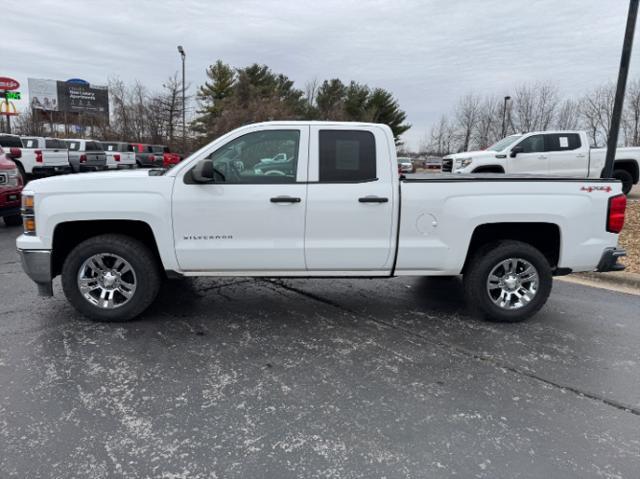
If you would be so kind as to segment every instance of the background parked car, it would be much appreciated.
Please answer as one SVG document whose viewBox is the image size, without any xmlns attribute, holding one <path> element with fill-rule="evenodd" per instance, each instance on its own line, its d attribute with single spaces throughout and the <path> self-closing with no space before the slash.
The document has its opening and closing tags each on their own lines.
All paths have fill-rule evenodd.
<svg viewBox="0 0 640 479">
<path fill-rule="evenodd" d="M 0 147 L 0 215 L 7 226 L 17 226 L 22 224 L 22 218 L 20 213 L 21 201 L 21 193 L 23 186 L 22 178 L 16 164 L 8 158 L 2 147 Z"/>
<path fill-rule="evenodd" d="M 106 170 L 106 156 L 101 144 L 97 141 L 88 139 L 68 139 L 64 142 L 68 145 L 69 158 L 69 162 L 74 172 L 95 171 Z"/>
<path fill-rule="evenodd" d="M 108 169 L 113 169 L 136 168 L 136 156 L 133 145 L 123 142 L 100 142 L 105 152 L 106 158 L 106 164 Z"/>
<path fill-rule="evenodd" d="M 133 145 L 136 157 L 136 163 L 138 167 L 143 168 L 163 167 L 164 158 L 163 157 L 163 150 L 156 154 L 153 149 L 153 145 L 138 143 L 134 143 Z"/>
<path fill-rule="evenodd" d="M 411 158 L 405 157 L 399 157 L 398 160 L 398 165 L 399 173 L 415 173 L 415 168 L 411 160 Z"/>
<path fill-rule="evenodd" d="M 184 158 L 180 154 L 176 153 L 170 151 L 169 147 L 163 146 L 163 168 L 169 168 L 179 163 Z"/>
<path fill-rule="evenodd" d="M 69 162 L 69 155 L 66 143 L 62 139 L 43 137 L 28 136 L 30 137 L 21 137 L 22 147 L 22 153 L 20 161 L 25 168 L 26 173 L 35 176 L 45 176 L 70 173 L 71 169 Z"/>
</svg>

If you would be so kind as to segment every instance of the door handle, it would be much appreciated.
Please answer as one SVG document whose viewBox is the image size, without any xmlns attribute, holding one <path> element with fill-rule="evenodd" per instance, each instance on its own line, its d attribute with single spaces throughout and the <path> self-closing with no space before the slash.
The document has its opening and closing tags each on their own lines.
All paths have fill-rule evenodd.
<svg viewBox="0 0 640 479">
<path fill-rule="evenodd" d="M 273 203 L 299 203 L 301 202 L 301 198 L 297 197 L 285 196 L 276 196 L 278 197 L 273 197 L 269 200 Z"/>
<path fill-rule="evenodd" d="M 389 201 L 388 198 L 384 197 L 380 197 L 371 195 L 371 196 L 362 197 L 357 200 L 361 203 L 385 203 Z"/>
</svg>

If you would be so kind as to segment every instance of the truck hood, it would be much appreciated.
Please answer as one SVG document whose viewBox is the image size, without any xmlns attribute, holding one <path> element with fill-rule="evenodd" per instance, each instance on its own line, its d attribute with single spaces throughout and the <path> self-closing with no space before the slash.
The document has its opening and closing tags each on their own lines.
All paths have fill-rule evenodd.
<svg viewBox="0 0 640 479">
<path fill-rule="evenodd" d="M 155 184 L 162 189 L 166 183 L 173 181 L 173 177 L 161 175 L 151 175 L 148 169 L 135 169 L 133 170 L 121 170 L 110 172 L 80 173 L 50 177 L 31 181 L 25 188 L 25 192 L 42 193 L 91 192 L 143 191 L 153 189 Z"/>
</svg>

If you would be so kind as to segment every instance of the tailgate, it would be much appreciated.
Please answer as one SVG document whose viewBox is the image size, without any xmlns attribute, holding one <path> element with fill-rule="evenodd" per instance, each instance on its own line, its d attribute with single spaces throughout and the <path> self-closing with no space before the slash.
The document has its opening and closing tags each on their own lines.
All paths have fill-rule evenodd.
<svg viewBox="0 0 640 479">
<path fill-rule="evenodd" d="M 61 166 L 69 164 L 68 157 L 68 153 L 66 150 L 50 149 L 42 150 L 43 156 L 43 166 Z"/>
</svg>

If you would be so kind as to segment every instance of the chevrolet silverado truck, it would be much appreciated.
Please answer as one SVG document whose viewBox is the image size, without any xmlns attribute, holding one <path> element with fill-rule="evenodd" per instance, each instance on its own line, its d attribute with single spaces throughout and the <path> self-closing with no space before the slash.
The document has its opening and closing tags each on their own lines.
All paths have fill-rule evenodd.
<svg viewBox="0 0 640 479">
<path fill-rule="evenodd" d="M 133 145 L 123 142 L 106 141 L 100 143 L 106 155 L 106 163 L 107 169 L 129 169 L 137 167 L 136 160 L 136 156 Z"/>
<path fill-rule="evenodd" d="M 520 321 L 533 315 L 543 306 L 551 291 L 553 276 L 582 271 L 610 271 L 624 268 L 616 260 L 625 253 L 616 246 L 624 221 L 626 200 L 618 180 L 492 175 L 399 175 L 392 129 L 379 123 L 293 122 L 260 123 L 241 127 L 213 141 L 171 169 L 134 170 L 48 178 L 31 182 L 23 193 L 24 234 L 16 239 L 24 270 L 37 285 L 41 295 L 52 295 L 52 279 L 60 274 L 63 292 L 74 307 L 90 318 L 105 321 L 126 321 L 140 315 L 155 299 L 163 277 L 198 276 L 299 277 L 462 276 L 469 309 L 497 321 Z M 280 175 L 267 175 L 254 168 L 262 159 L 281 155 L 294 159 L 295 169 Z"/>
<path fill-rule="evenodd" d="M 605 164 L 606 148 L 590 148 L 586 131 L 541 131 L 508 136 L 482 151 L 465 152 L 446 156 L 443 160 L 442 172 L 451 172 L 460 174 L 471 173 L 492 173 L 552 175 L 593 178 L 600 178 Z M 640 172 L 640 147 L 616 149 L 613 177 L 621 181 L 623 192 L 627 195 L 632 187 L 639 182 Z"/>
<path fill-rule="evenodd" d="M 85 172 L 93 172 L 107 169 L 107 163 L 105 151 L 102 146 L 98 141 L 87 139 L 65 139 L 68 148 L 69 162 L 74 173 Z"/>
<path fill-rule="evenodd" d="M 19 161 L 24 168 L 26 173 L 33 176 L 48 176 L 58 174 L 66 174 L 71 172 L 69 160 L 69 154 L 66 143 L 61 139 L 42 137 L 21 137 L 22 145 L 22 155 Z"/>
</svg>

